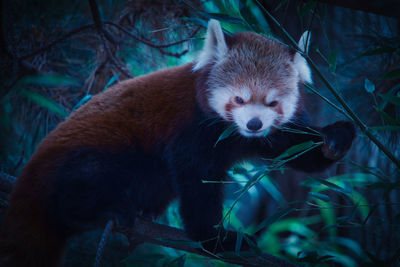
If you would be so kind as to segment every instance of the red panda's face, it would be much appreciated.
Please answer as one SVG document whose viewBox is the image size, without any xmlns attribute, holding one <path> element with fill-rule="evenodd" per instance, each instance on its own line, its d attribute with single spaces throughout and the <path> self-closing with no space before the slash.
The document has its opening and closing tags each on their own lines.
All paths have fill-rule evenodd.
<svg viewBox="0 0 400 267">
<path fill-rule="evenodd" d="M 207 96 L 209 107 L 213 110 L 222 118 L 235 124 L 240 134 L 246 137 L 261 137 L 265 135 L 274 127 L 278 127 L 292 119 L 298 106 L 299 98 L 298 84 L 302 81 L 311 82 L 309 67 L 299 54 L 294 55 L 290 53 L 289 49 L 276 40 L 252 33 L 243 33 L 235 35 L 228 46 L 225 40 L 218 22 L 210 20 L 205 46 L 194 68 L 196 70 L 212 63 L 207 82 Z"/>
<path fill-rule="evenodd" d="M 266 75 L 258 75 L 248 73 L 249 69 L 245 70 L 238 69 L 231 73 L 224 69 L 226 64 L 232 64 L 227 62 L 215 65 L 214 73 L 210 75 L 209 86 L 209 106 L 220 116 L 226 120 L 231 121 L 238 127 L 239 133 L 246 137 L 260 137 L 269 132 L 272 127 L 276 127 L 289 121 L 293 116 L 296 111 L 299 97 L 298 82 L 294 69 L 288 65 L 288 69 L 279 71 L 286 72 L 284 82 L 278 79 L 274 79 Z M 258 71 L 254 69 L 252 71 Z"/>
</svg>

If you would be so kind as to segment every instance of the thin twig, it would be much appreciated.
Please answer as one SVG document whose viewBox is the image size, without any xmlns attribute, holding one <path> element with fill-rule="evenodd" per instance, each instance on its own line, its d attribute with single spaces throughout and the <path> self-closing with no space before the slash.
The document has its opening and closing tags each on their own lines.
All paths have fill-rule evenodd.
<svg viewBox="0 0 400 267">
<path fill-rule="evenodd" d="M 124 69 L 126 68 L 120 64 L 113 54 L 109 45 L 108 42 L 109 41 L 114 44 L 116 44 L 116 42 L 110 33 L 104 29 L 103 24 L 98 6 L 96 1 L 94 0 L 89 0 L 89 3 L 92 16 L 96 30 L 102 41 L 105 50 L 107 54 L 108 58 L 115 67 L 123 74 L 128 78 L 132 78 L 133 76 L 131 73 Z"/>
<path fill-rule="evenodd" d="M 129 30 L 118 24 L 110 21 L 104 21 L 104 24 L 107 24 L 113 26 L 117 28 L 129 36 L 137 40 L 138 41 L 143 43 L 151 47 L 156 48 L 166 48 L 168 47 L 177 45 L 188 41 L 194 37 L 200 29 L 201 28 L 200 26 L 195 29 L 187 38 L 177 41 L 169 43 L 163 44 L 156 44 L 150 41 L 133 34 Z"/>
<path fill-rule="evenodd" d="M 90 29 L 94 27 L 94 26 L 93 22 L 92 24 L 88 24 L 77 28 L 70 31 L 64 35 L 50 43 L 26 55 L 24 55 L 18 58 L 18 60 L 22 60 L 27 59 L 31 57 L 44 52 L 52 47 L 57 44 L 76 34 L 88 29 Z"/>
<path fill-rule="evenodd" d="M 99 267 L 100 265 L 103 254 L 104 248 L 107 240 L 114 226 L 114 221 L 110 219 L 106 225 L 100 240 L 98 247 L 94 264 L 94 267 Z"/>
<path fill-rule="evenodd" d="M 103 42 L 104 48 L 106 52 L 109 59 L 114 66 L 123 74 L 127 77 L 129 78 L 133 78 L 133 75 L 125 69 L 125 67 L 120 64 L 113 54 L 109 45 L 103 32 L 99 34 L 100 35 Z"/>
<path fill-rule="evenodd" d="M 163 49 L 159 49 L 160 53 L 162 53 L 164 55 L 170 56 L 174 57 L 179 58 L 188 52 L 188 50 L 186 49 L 181 52 L 177 53 L 173 53 L 166 51 Z"/>
</svg>

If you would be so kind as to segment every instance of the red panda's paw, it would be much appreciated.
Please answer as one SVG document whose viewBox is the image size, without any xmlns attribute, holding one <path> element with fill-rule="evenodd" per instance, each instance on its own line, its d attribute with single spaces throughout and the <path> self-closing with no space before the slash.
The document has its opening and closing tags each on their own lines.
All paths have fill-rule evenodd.
<svg viewBox="0 0 400 267">
<path fill-rule="evenodd" d="M 220 237 L 201 243 L 206 250 L 216 254 L 219 253 L 236 251 L 236 247 L 238 243 L 238 233 L 233 231 L 228 231 L 224 230 L 224 232 L 220 234 Z M 250 236 L 251 235 L 243 234 L 247 237 L 242 237 L 240 251 L 247 251 L 251 250 L 251 246 L 249 244 L 250 241 L 254 247 L 257 243 L 254 237 Z"/>
<path fill-rule="evenodd" d="M 325 157 L 331 160 L 338 160 L 342 158 L 347 152 L 350 148 L 354 139 L 356 136 L 356 130 L 355 126 L 352 122 L 346 121 L 339 121 L 322 128 L 322 132 L 324 136 L 324 143 L 321 149 L 324 156 Z"/>
</svg>

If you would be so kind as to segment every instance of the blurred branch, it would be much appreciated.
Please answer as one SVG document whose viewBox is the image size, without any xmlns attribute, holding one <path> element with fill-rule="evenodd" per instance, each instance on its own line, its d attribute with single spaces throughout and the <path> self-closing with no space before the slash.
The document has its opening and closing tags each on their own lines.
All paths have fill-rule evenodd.
<svg viewBox="0 0 400 267">
<path fill-rule="evenodd" d="M 351 9 L 358 10 L 365 12 L 372 13 L 379 15 L 387 16 L 388 17 L 399 18 L 400 10 L 400 6 L 398 0 L 388 0 L 374 1 L 352 0 L 315 0 L 319 2 Z M 302 0 L 306 2 L 312 1 L 316 1 L 314 0 Z"/>
<path fill-rule="evenodd" d="M 142 37 L 140 37 L 134 34 L 124 27 L 116 23 L 108 21 L 105 21 L 104 24 L 107 24 L 117 28 L 118 29 L 134 39 L 151 47 L 158 49 L 162 54 L 179 58 L 188 52 L 188 50 L 186 49 L 179 53 L 172 53 L 165 50 L 162 48 L 165 48 L 177 45 L 188 41 L 194 37 L 201 28 L 201 26 L 197 27 L 187 38 L 177 41 L 169 43 L 163 44 L 157 44 L 149 40 Z"/>
<path fill-rule="evenodd" d="M 129 240 L 135 242 L 136 238 L 143 242 L 150 243 L 180 250 L 200 255 L 225 262 L 235 264 L 242 266 L 283 266 L 292 267 L 297 265 L 295 265 L 287 261 L 265 253 L 255 256 L 241 256 L 221 257 L 204 250 L 198 249 L 193 246 L 194 241 L 189 239 L 183 230 L 154 222 L 148 219 L 141 218 L 137 218 L 135 222 L 134 233 L 129 235 L 128 236 Z"/>
<path fill-rule="evenodd" d="M 99 34 L 104 46 L 104 48 L 111 63 L 123 74 L 128 78 L 132 78 L 133 76 L 127 69 L 126 71 L 126 67 L 122 65 L 116 57 L 115 57 L 109 44 L 108 41 L 114 45 L 117 43 L 112 36 L 103 26 L 103 24 L 97 3 L 95 0 L 89 0 L 89 3 L 92 16 L 94 23 L 95 26 L 98 33 Z"/>
<path fill-rule="evenodd" d="M 280 23 L 275 18 L 258 0 L 255 0 L 258 5 L 268 18 L 282 31 L 285 36 L 290 42 L 293 47 L 306 59 L 308 63 L 329 90 L 340 104 L 342 105 L 343 109 L 339 108 L 335 105 L 332 106 L 347 117 L 351 119 L 361 130 L 386 156 L 400 169 L 400 159 L 396 158 L 393 153 L 382 144 L 378 139 L 352 110 L 345 100 L 341 97 L 339 93 L 330 83 L 325 77 L 316 65 L 312 60 L 308 54 L 300 50 L 297 43 Z M 333 104 L 329 101 L 327 101 L 328 104 Z M 326 101 L 326 98 L 322 98 L 322 99 Z M 320 93 L 316 95 L 321 96 Z"/>
<path fill-rule="evenodd" d="M 12 57 L 11 53 L 9 52 L 6 40 L 6 37 L 4 29 L 5 27 L 4 22 L 5 18 L 4 5 L 4 0 L 0 0 L 0 54 L 5 55 L 8 57 Z"/>
<path fill-rule="evenodd" d="M 163 44 L 157 44 L 133 34 L 129 30 L 118 24 L 113 22 L 107 21 L 103 23 L 113 26 L 117 28 L 129 36 L 137 40 L 138 41 L 143 43 L 151 47 L 156 48 L 165 48 L 183 43 L 188 41 L 196 35 L 197 33 L 201 28 L 201 26 L 197 27 L 187 38 L 177 41 L 169 43 Z"/>
<path fill-rule="evenodd" d="M 8 207 L 8 196 L 15 184 L 16 177 L 9 175 L 3 172 L 0 172 L 0 210 L 2 210 Z"/>
<path fill-rule="evenodd" d="M 138 217 L 135 222 L 134 229 L 130 230 L 116 229 L 116 231 L 126 235 L 129 241 L 131 250 L 132 250 L 138 245 L 144 243 L 150 243 L 172 248 L 204 256 L 210 258 L 220 260 L 229 263 L 237 264 L 243 266 L 271 266 L 294 267 L 295 265 L 287 261 L 265 253 L 251 257 L 245 256 L 221 257 L 200 249 L 196 248 L 192 245 L 194 241 L 189 239 L 183 230 L 154 222 L 149 219 Z M 7 199 L 1 196 L 6 196 L 10 193 L 17 178 L 0 171 L 0 209 L 2 204 L 7 208 Z M 99 244 L 98 254 L 96 258 L 97 264 L 101 259 L 101 255 L 107 238 L 114 224 L 112 222 L 108 222 L 105 229 Z"/>
<path fill-rule="evenodd" d="M 83 26 L 82 26 L 72 30 L 68 32 L 64 35 L 58 38 L 47 45 L 44 46 L 26 55 L 24 55 L 20 57 L 18 57 L 18 60 L 22 60 L 27 59 L 38 54 L 42 53 L 46 51 L 55 45 L 65 40 L 74 35 L 83 31 L 94 27 L 96 25 L 92 24 L 88 24 Z"/>
</svg>

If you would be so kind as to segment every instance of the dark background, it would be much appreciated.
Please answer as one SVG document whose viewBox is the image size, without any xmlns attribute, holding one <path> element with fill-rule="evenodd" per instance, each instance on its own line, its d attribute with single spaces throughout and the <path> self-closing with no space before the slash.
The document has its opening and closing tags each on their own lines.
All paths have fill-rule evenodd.
<svg viewBox="0 0 400 267">
<path fill-rule="evenodd" d="M 250 30 L 269 35 L 273 35 L 290 45 L 283 28 L 297 41 L 305 30 L 310 30 L 312 35 L 309 55 L 321 72 L 321 76 L 313 72 L 314 85 L 320 96 L 305 88 L 304 99 L 312 121 L 321 126 L 340 119 L 355 120 L 359 125 L 359 135 L 350 152 L 342 161 L 323 173 L 306 174 L 286 169 L 265 172 L 265 177 L 247 192 L 233 208 L 227 226 L 253 234 L 259 225 L 265 225 L 257 233 L 259 247 L 265 252 L 306 264 L 355 266 L 399 264 L 400 250 L 399 166 L 394 162 L 399 160 L 400 104 L 400 3 L 396 1 L 297 1 L 293 0 L 271 1 L 220 0 L 216 1 L 180 1 L 176 0 L 152 1 L 91 0 L 87 1 L 27 0 L 2 0 L 0 14 L 0 70 L 0 167 L 2 179 L 18 175 L 20 169 L 29 159 L 40 140 L 75 109 L 97 94 L 119 81 L 193 60 L 202 45 L 206 25 L 210 18 L 219 19 L 227 32 Z M 225 266 L 222 262 L 154 245 L 142 245 L 129 254 L 127 241 L 121 234 L 114 234 L 107 244 L 102 265 L 107 266 L 183 266 Z M 65 266 L 92 266 L 101 231 L 87 233 L 71 240 L 65 260 Z M 250 179 L 263 162 L 256 160 L 240 166 L 248 173 L 230 172 L 232 182 Z M 176 203 L 173 203 L 159 222 L 181 227 Z M 227 187 L 226 211 L 230 209 L 240 190 L 244 190 L 243 183 L 233 183 Z M 341 100 L 347 103 L 359 120 L 343 115 L 320 97 L 326 97 L 341 109 Z M 6 209 L 9 186 L 0 181 L 0 214 Z M 384 147 L 377 148 L 362 125 L 367 125 L 370 132 Z M 331 94 L 321 79 L 329 81 L 339 98 Z M 263 7 L 279 21 L 280 27 L 264 12 Z M 395 159 L 389 159 L 386 154 L 392 154 Z"/>
</svg>

